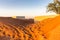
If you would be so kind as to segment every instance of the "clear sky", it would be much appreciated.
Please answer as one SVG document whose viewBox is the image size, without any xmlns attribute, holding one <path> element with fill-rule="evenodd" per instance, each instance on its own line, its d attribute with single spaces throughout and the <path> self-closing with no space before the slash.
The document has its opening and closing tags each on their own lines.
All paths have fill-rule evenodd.
<svg viewBox="0 0 60 40">
<path fill-rule="evenodd" d="M 46 15 L 47 14 L 46 11 L 46 7 L 48 4 L 49 3 L 53 1 L 54 0 L 0 0 L 0 16 L 35 16 Z"/>
</svg>

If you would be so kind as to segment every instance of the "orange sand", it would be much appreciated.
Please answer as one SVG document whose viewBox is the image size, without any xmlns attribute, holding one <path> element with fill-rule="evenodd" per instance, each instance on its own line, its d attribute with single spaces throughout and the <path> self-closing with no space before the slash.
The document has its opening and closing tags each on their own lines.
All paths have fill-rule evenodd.
<svg viewBox="0 0 60 40">
<path fill-rule="evenodd" d="M 60 40 L 60 16 L 56 16 L 55 18 L 49 18 L 42 21 L 41 22 L 41 29 L 44 33 L 47 38 L 47 40 Z"/>
<path fill-rule="evenodd" d="M 31 21 L 28 21 L 29 22 L 23 20 L 23 21 L 22 20 L 14 19 L 13 18 L 0 18 L 0 30 L 1 32 L 0 32 L 0 36 L 2 35 L 2 36 L 8 36 L 14 39 L 14 40 L 16 39 L 16 40 L 18 40 L 18 38 L 22 40 L 60 40 L 60 16 L 57 16 L 53 18 L 48 18 L 36 23 L 34 23 L 30 25 L 24 26 L 22 24 L 26 24 L 26 23 L 29 24 Z M 24 22 L 23 22 L 24 21 Z"/>
</svg>

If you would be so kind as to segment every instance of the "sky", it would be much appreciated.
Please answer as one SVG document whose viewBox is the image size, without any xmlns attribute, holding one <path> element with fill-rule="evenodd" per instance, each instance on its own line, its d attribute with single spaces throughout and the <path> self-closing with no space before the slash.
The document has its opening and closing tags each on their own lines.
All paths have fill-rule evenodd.
<svg viewBox="0 0 60 40">
<path fill-rule="evenodd" d="M 50 3 L 54 1 L 52 0 L 0 0 L 0 16 L 34 16 L 47 15 L 49 14 L 49 15 L 53 13 L 49 13 L 47 14 L 46 11 L 48 3 Z"/>
</svg>

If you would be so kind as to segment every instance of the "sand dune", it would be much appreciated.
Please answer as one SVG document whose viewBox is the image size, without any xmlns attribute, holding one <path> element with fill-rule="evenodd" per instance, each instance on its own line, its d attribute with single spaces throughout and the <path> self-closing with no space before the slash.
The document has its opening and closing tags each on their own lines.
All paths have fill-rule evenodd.
<svg viewBox="0 0 60 40">
<path fill-rule="evenodd" d="M 21 40 L 23 40 L 25 38 L 23 37 L 23 33 L 22 32 L 23 32 L 25 26 L 27 26 L 27 25 L 32 24 L 34 23 L 34 20 L 33 19 L 15 19 L 10 17 L 0 17 L 0 36 L 9 36 L 10 38 L 13 38 L 13 40 L 19 40 L 21 38 Z M 21 37 L 20 36 L 21 36 Z M 20 38 L 19 37 L 20 37 Z"/>
<path fill-rule="evenodd" d="M 59 37 L 60 33 L 60 18 L 59 20 L 60 16 L 56 16 L 55 18 L 49 18 L 42 21 L 41 20 L 42 25 L 41 23 L 41 29 L 44 33 L 47 38 L 47 40 L 60 40 L 60 35 Z"/>
<path fill-rule="evenodd" d="M 48 18 L 53 18 L 59 15 L 48 15 L 46 16 L 38 16 L 34 17 L 34 20 L 37 21 L 41 21 Z"/>
<path fill-rule="evenodd" d="M 35 23 L 33 22 L 35 21 L 31 20 L 23 19 L 25 20 L 21 19 L 16 19 L 9 17 L 0 17 L 0 36 L 9 36 L 9 37 L 13 39 L 11 40 L 60 40 L 60 18 L 59 20 L 60 16 L 56 16 L 52 18 L 47 18 L 41 21 Z"/>
</svg>

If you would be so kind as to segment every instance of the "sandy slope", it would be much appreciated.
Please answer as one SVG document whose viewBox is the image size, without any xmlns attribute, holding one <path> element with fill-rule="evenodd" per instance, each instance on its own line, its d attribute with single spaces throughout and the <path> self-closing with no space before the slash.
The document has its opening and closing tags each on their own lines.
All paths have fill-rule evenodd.
<svg viewBox="0 0 60 40">
<path fill-rule="evenodd" d="M 40 22 L 43 23 L 41 25 L 41 29 L 44 33 L 47 38 L 47 40 L 60 40 L 60 16 L 56 16 L 55 18 L 46 19 Z"/>
</svg>

